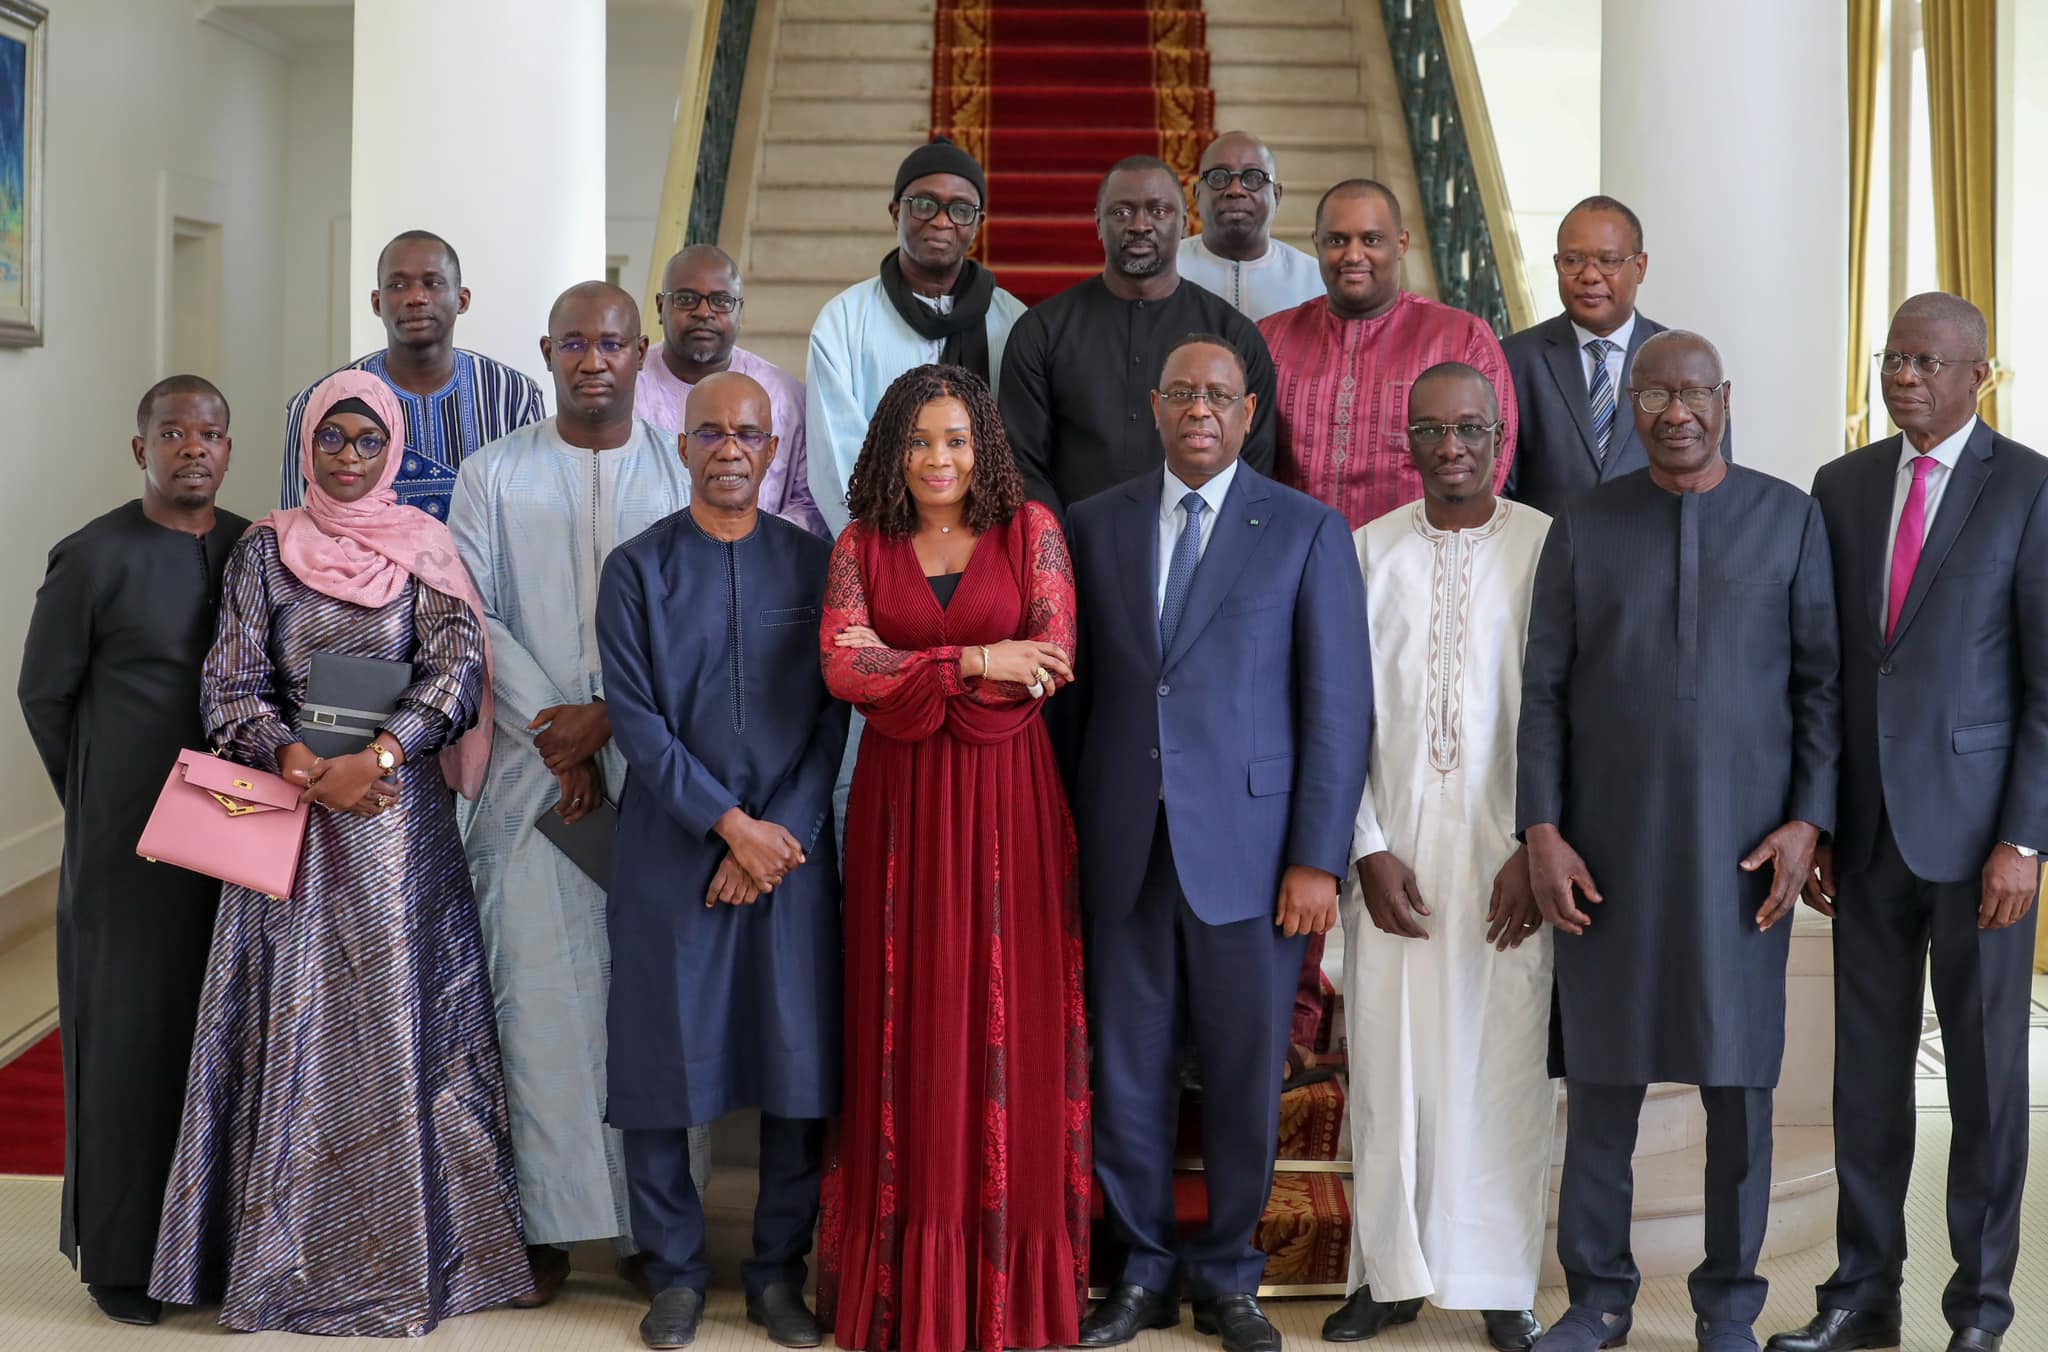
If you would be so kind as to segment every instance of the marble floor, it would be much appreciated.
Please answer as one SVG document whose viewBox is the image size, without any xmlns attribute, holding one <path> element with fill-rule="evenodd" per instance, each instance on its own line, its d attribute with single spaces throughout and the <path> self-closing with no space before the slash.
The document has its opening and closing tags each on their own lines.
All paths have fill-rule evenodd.
<svg viewBox="0 0 2048 1352">
<path fill-rule="evenodd" d="M 222 1346 L 226 1335 L 205 1311 L 176 1310 L 156 1329 L 116 1327 L 98 1316 L 54 1246 L 59 1184 L 55 1180 L 0 1177 L 0 1352 L 95 1352 L 123 1348 L 161 1352 Z M 594 1250 L 578 1254 L 578 1269 L 558 1303 L 542 1311 L 497 1310 L 450 1321 L 424 1342 L 445 1352 L 592 1352 L 639 1347 L 636 1326 L 644 1307 L 610 1275 L 608 1254 Z M 1922 1063 L 1922 1110 L 1908 1220 L 1915 1259 L 1907 1271 L 1905 1348 L 1918 1352 L 1941 1352 L 1948 1334 L 1939 1312 L 1939 1292 L 1948 1275 L 1942 1185 L 1951 1127 L 1941 1095 L 1939 1035 L 1931 1021 Z M 49 977 L 55 955 L 42 935 L 0 953 L 0 1059 L 46 1028 L 54 1006 Z M 2048 1197 L 2030 1192 L 2022 1210 L 2026 1249 L 2013 1292 L 2021 1314 L 2005 1343 L 2010 1352 L 2048 1350 Z M 1637 1352 L 1693 1352 L 1692 1317 L 1682 1277 L 1646 1282 L 1629 1346 Z M 1772 1292 L 1760 1330 L 1796 1326 L 1810 1314 L 1811 1289 L 1832 1267 L 1832 1244 L 1765 1263 Z M 1375 1352 L 1448 1352 L 1486 1347 L 1476 1316 L 1430 1310 L 1416 1323 L 1376 1339 Z M 746 1186 L 730 1172 L 714 1180 L 708 1201 L 716 1247 L 734 1251 L 715 1255 L 726 1282 L 745 1234 Z M 739 1294 L 728 1286 L 715 1290 L 696 1347 L 711 1352 L 769 1347 L 758 1331 L 745 1323 Z M 2037 978 L 2033 1023 L 2034 1157 L 2048 1150 L 2048 978 Z M 1315 1342 L 1330 1300 L 1275 1300 L 1267 1306 L 1286 1339 L 1297 1346 Z M 374 1340 L 313 1341 L 280 1334 L 238 1335 L 234 1347 L 252 1352 L 293 1347 L 389 1346 Z M 1142 1335 L 1133 1352 L 1216 1346 L 1184 1324 L 1179 1330 Z M 1539 1297 L 1538 1314 L 1548 1320 L 1566 1305 L 1562 1288 L 1546 1288 Z"/>
</svg>

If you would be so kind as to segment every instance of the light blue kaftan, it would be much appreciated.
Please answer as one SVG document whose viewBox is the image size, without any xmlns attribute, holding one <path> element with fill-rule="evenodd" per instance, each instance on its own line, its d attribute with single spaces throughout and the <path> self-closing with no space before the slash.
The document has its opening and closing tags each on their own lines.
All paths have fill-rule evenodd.
<svg viewBox="0 0 2048 1352">
<path fill-rule="evenodd" d="M 491 764 L 481 795 L 463 815 L 464 841 L 478 897 L 497 1015 L 526 1241 L 559 1244 L 631 1234 L 619 1137 L 606 1125 L 606 1011 L 610 966 L 604 892 L 535 828 L 560 795 L 526 728 L 542 708 L 600 699 L 603 689 L 595 622 L 600 571 L 609 552 L 688 503 L 690 485 L 673 437 L 637 420 L 627 445 L 597 453 L 568 445 L 552 418 L 509 433 L 463 462 L 453 494 L 448 525 L 485 606 L 496 704 Z M 599 754 L 605 792 L 615 797 L 623 784 L 626 764 L 610 743 Z"/>
</svg>

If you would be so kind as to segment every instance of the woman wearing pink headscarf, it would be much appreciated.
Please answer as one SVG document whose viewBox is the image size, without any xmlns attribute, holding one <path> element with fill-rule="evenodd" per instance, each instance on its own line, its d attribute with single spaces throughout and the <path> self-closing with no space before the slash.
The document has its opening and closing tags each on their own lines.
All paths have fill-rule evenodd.
<svg viewBox="0 0 2048 1352">
<path fill-rule="evenodd" d="M 482 608 L 442 523 L 397 501 L 391 487 L 405 456 L 401 408 L 380 379 L 345 370 L 312 392 L 301 451 L 308 506 L 266 516 L 240 541 L 228 562 L 217 636 L 202 677 L 202 716 L 218 753 L 303 782 L 312 807 L 294 895 L 281 901 L 228 884 L 219 909 L 150 1291 L 160 1301 L 220 1305 L 219 1323 L 234 1329 L 381 1336 L 425 1334 L 442 1318 L 509 1301 L 529 1288 L 493 1011 L 474 896 L 456 825 L 453 787 L 474 795 L 489 751 L 489 679 Z M 300 719 L 314 653 L 410 662 L 412 681 L 369 749 L 323 761 L 300 740 Z"/>
</svg>

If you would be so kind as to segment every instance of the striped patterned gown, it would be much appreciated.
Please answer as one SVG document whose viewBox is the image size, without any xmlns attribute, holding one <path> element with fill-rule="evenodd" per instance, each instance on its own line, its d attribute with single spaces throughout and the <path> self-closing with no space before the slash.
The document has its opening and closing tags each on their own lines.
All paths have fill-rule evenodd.
<svg viewBox="0 0 2048 1352">
<path fill-rule="evenodd" d="M 212 744 L 236 761 L 275 771 L 277 750 L 291 742 L 315 651 L 413 662 L 416 677 L 388 728 L 405 749 L 400 804 L 374 818 L 313 809 L 294 897 L 280 903 L 235 885 L 224 886 L 194 1042 L 185 1107 L 150 1288 L 162 1301 L 219 1305 L 222 1326 L 337 1335 L 420 1336 L 444 1318 L 506 1301 L 532 1284 L 521 1235 L 503 1084 L 477 910 L 457 830 L 453 799 L 434 754 L 475 721 L 483 677 L 483 632 L 463 602 L 417 584 L 383 608 L 355 606 L 307 588 L 280 561 L 275 533 L 258 528 L 238 544 L 227 566 L 218 636 L 203 673 L 201 707 Z"/>
<path fill-rule="evenodd" d="M 440 390 L 421 396 L 393 384 L 386 373 L 387 352 L 381 349 L 352 362 L 348 368 L 371 373 L 390 386 L 403 411 L 405 423 L 405 460 L 394 486 L 401 501 L 446 522 L 455 480 L 464 458 L 508 433 L 547 417 L 537 382 L 514 368 L 474 352 L 456 349 L 452 379 Z M 280 486 L 280 506 L 287 509 L 305 506 L 305 486 L 300 467 L 301 427 L 309 397 L 319 381 L 297 393 L 288 403 Z"/>
</svg>

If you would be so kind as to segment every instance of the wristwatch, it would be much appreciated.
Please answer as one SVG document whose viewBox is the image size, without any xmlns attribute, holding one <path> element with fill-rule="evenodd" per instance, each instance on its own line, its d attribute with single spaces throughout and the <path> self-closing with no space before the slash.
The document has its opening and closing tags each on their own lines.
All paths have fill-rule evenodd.
<svg viewBox="0 0 2048 1352">
<path fill-rule="evenodd" d="M 2036 848 L 2011 842 L 2003 842 L 2023 859 L 2033 859 L 2040 853 Z"/>
<path fill-rule="evenodd" d="M 373 741 L 365 748 L 372 753 L 381 772 L 388 774 L 395 769 L 397 762 L 396 757 L 388 747 L 379 741 Z"/>
</svg>

